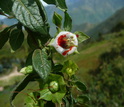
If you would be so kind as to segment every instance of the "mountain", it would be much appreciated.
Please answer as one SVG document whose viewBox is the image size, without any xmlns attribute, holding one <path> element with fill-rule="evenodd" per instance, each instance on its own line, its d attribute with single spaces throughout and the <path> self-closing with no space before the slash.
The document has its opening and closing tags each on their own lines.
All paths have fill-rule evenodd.
<svg viewBox="0 0 124 107">
<path fill-rule="evenodd" d="M 99 23 L 111 16 L 114 12 L 123 7 L 124 7 L 124 0 L 66 0 L 66 1 L 68 8 L 68 12 L 72 18 L 73 22 L 73 26 L 82 25 L 80 24 L 89 23 L 94 24 Z M 56 8 L 55 6 L 51 5 L 50 6 L 46 6 L 45 9 L 46 9 L 49 21 L 49 24 L 50 22 L 51 26 L 55 26 L 52 23 L 52 18 L 54 10 L 55 11 L 59 13 L 63 16 L 63 12 Z M 10 25 L 17 22 L 15 19 L 1 19 L 0 21 L 1 21 L 5 24 Z"/>
<path fill-rule="evenodd" d="M 66 0 L 68 8 L 68 11 L 73 20 L 73 24 L 75 25 L 79 25 L 85 23 L 91 23 L 95 24 L 101 22 L 106 19 L 110 16 L 116 11 L 121 8 L 124 7 L 124 0 Z M 52 14 L 55 10 L 56 11 L 62 15 L 64 14 L 55 7 L 56 6 L 50 5 L 52 6 L 47 6 L 46 9 L 49 16 L 49 20 L 50 19 L 52 18 Z"/>
<path fill-rule="evenodd" d="M 111 32 L 114 27 L 115 29 L 115 25 L 116 26 L 120 23 L 124 23 L 124 8 L 121 9 L 116 12 L 114 13 L 116 14 L 114 14 L 110 17 L 101 23 L 99 24 L 95 27 L 88 31 L 87 34 L 94 38 L 97 38 L 99 34 L 105 34 Z"/>
<path fill-rule="evenodd" d="M 122 9 L 120 8 L 124 7 L 124 0 L 67 0 L 67 4 L 69 9 L 69 12 L 72 17 L 74 25 L 76 25 L 77 23 L 77 25 L 85 23 L 97 23 L 101 22 L 109 17 L 116 11 L 119 9 Z"/>
<path fill-rule="evenodd" d="M 75 25 L 73 28 L 73 32 L 78 31 L 83 31 L 84 33 L 88 32 L 88 31 L 96 26 L 96 24 L 86 23 L 84 23 L 80 25 Z"/>
<path fill-rule="evenodd" d="M 81 30 L 83 26 L 83 31 L 85 32 L 90 29 L 94 27 L 97 24 L 105 20 L 117 11 L 117 10 L 122 8 L 123 6 L 124 8 L 124 0 L 102 0 L 104 1 L 100 0 L 66 0 L 68 8 L 68 12 L 72 18 L 73 22 L 73 31 L 80 30 Z M 62 11 L 58 10 L 55 6 L 51 5 L 52 6 L 47 6 L 46 9 L 47 13 L 49 17 L 48 18 L 52 28 L 51 28 L 50 32 L 51 30 L 52 34 L 54 34 L 53 31 L 55 32 L 54 26 L 55 27 L 52 22 L 52 20 L 53 12 L 55 11 L 63 16 L 64 16 Z"/>
</svg>

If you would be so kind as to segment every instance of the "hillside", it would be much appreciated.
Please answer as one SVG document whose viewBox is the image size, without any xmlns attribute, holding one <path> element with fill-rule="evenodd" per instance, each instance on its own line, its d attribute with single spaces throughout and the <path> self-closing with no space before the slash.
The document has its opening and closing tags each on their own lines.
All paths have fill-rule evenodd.
<svg viewBox="0 0 124 107">
<path fill-rule="evenodd" d="M 88 88 L 90 97 L 92 102 L 92 107 L 104 107 L 106 106 L 101 106 L 102 104 L 98 102 L 106 101 L 106 97 L 108 98 L 108 102 L 104 102 L 105 104 L 108 103 L 108 106 L 106 107 L 115 107 L 117 106 L 109 106 L 113 102 L 109 101 L 112 99 L 107 97 L 106 95 L 106 94 L 101 95 L 102 91 L 102 89 L 98 88 L 101 86 L 97 86 L 92 83 L 92 82 L 96 83 L 97 82 L 101 82 L 100 80 L 103 78 L 102 83 L 103 81 L 103 80 L 108 81 L 105 85 L 103 83 L 100 84 L 98 83 L 98 85 L 108 86 L 109 82 L 111 82 L 117 87 L 121 89 L 121 87 L 116 84 L 112 81 L 114 79 L 121 81 L 123 85 L 123 81 L 122 81 L 118 79 L 122 78 L 122 74 L 121 73 L 119 78 L 117 78 L 118 71 L 116 72 L 117 74 L 109 74 L 108 76 L 109 71 L 108 70 L 106 74 L 106 70 L 105 70 L 104 79 L 103 77 L 103 75 L 101 76 L 100 77 L 93 73 L 96 73 L 96 69 L 106 66 L 109 68 L 105 68 L 109 70 L 114 66 L 111 66 L 111 64 L 103 65 L 101 67 L 101 56 L 106 55 L 104 54 L 108 55 L 105 57 L 110 57 L 114 55 L 111 53 L 113 49 L 118 52 L 118 51 L 122 54 L 115 53 L 118 55 L 115 57 L 113 57 L 117 60 L 111 61 L 117 64 L 115 65 L 121 67 L 118 69 L 120 69 L 124 70 L 123 66 L 124 64 L 124 56 L 122 53 L 123 50 L 124 52 L 124 46 L 123 48 L 124 42 L 123 43 L 124 37 L 124 32 L 123 30 L 117 33 L 118 32 L 116 32 L 104 35 L 104 36 L 108 36 L 110 35 L 115 37 L 107 40 L 103 40 L 99 42 L 90 43 L 82 47 L 82 49 L 80 52 L 80 54 L 75 55 L 70 58 L 73 60 L 75 60 L 79 67 L 79 71 L 77 73 L 78 78 L 86 84 Z M 13 86 L 9 87 L 6 87 L 6 85 L 10 85 L 13 83 L 17 82 L 17 80 L 21 80 L 21 78 L 17 77 L 18 78 L 13 78 L 9 83 L 5 81 L 7 80 L 0 81 L 0 86 L 4 86 L 5 88 L 5 90 L 1 92 L 0 91 L 0 95 L 2 95 L 2 97 L 0 97 L 0 101 L 1 107 L 4 107 L 6 103 L 6 107 L 10 107 L 9 102 L 9 96 Z M 19 106 L 17 107 L 22 107 L 25 97 L 27 97 L 22 94 L 18 95 L 15 101 L 15 104 Z M 32 83 L 23 91 L 26 92 L 27 92 L 28 89 L 32 89 L 33 86 L 33 89 L 36 85 L 36 83 Z M 103 90 L 108 94 L 107 95 L 109 95 L 108 90 Z M 122 93 L 122 91 L 121 90 L 117 90 L 118 93 Z M 115 100 L 115 102 L 118 101 L 118 99 L 119 98 L 113 100 L 113 101 Z M 94 101 L 99 101 L 94 104 L 93 100 Z M 115 97 L 118 97 L 116 94 L 115 92 Z M 105 87 L 103 88 L 107 88 L 109 89 L 109 87 Z M 123 99 L 119 99 L 121 102 Z M 101 97 L 101 96 L 104 98 L 103 100 Z M 122 107 L 123 106 L 119 106 L 117 107 Z M 96 79 L 101 78 L 98 80 Z M 118 104 L 120 102 L 117 102 L 117 103 Z M 97 78 L 94 77 L 98 76 L 97 77 Z M 111 90 L 111 89 L 109 90 L 110 92 Z M 100 94 L 97 93 L 100 92 Z M 111 93 L 110 96 L 112 96 Z M 123 35 L 121 36 L 118 35 Z M 124 72 L 123 75 L 124 77 Z M 91 76 L 94 75 L 93 77 Z M 8 93 L 6 94 L 3 93 Z M 117 70 L 116 68 L 115 70 Z M 106 77 L 107 75 L 107 79 Z M 92 88 L 91 86 L 92 84 Z M 95 96 L 94 94 L 95 92 Z M 111 79 L 112 77 L 112 80 Z"/>
<path fill-rule="evenodd" d="M 97 25 L 95 24 L 88 23 L 84 23 L 80 25 L 75 25 L 73 28 L 73 32 L 78 31 L 82 31 L 86 33 L 87 32 L 91 29 L 95 27 Z"/>
<path fill-rule="evenodd" d="M 124 22 L 124 8 L 123 8 L 119 10 L 113 15 L 106 20 L 99 24 L 95 27 L 87 32 L 87 34 L 91 36 L 93 38 L 97 38 L 99 34 L 104 34 L 112 32 L 111 31 L 118 23 L 123 22 Z"/>
</svg>

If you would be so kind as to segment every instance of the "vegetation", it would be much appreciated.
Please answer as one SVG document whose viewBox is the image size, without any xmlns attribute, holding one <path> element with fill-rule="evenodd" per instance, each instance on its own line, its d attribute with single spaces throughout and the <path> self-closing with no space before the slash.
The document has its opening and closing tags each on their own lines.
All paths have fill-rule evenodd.
<svg viewBox="0 0 124 107">
<path fill-rule="evenodd" d="M 124 34 L 124 30 L 119 31 L 121 32 L 116 32 L 104 35 L 103 35 L 105 39 L 99 42 L 89 43 L 88 43 L 80 53 L 79 55 L 75 55 L 73 58 L 73 60 L 75 60 L 80 68 L 78 72 L 77 71 L 77 75 L 81 81 L 82 81 L 86 84 L 87 84 L 88 89 L 88 93 L 90 97 L 90 104 L 95 107 L 103 107 L 107 105 L 109 107 L 113 106 L 114 107 L 119 106 L 119 107 L 123 106 L 123 82 L 124 75 L 123 72 L 124 67 L 123 63 L 124 61 L 123 50 L 124 50 L 123 46 Z M 4 94 L 4 96 L 1 92 L 1 95 L 4 97 L 0 97 L 1 105 L 3 105 L 2 107 L 4 106 L 6 100 L 4 99 L 9 98 L 9 94 Z M 17 103 L 23 100 L 18 96 L 14 103 L 18 105 L 19 106 L 17 107 L 22 107 L 22 105 L 19 105 Z M 3 93 L 10 92 L 12 88 L 6 87 Z M 29 89 L 31 89 L 30 86 L 32 87 L 32 85 L 37 83 L 33 83 L 29 85 L 28 86 L 23 92 L 25 92 Z M 7 100 L 7 107 L 9 107 L 9 100 Z M 109 47 L 106 46 L 110 45 L 109 46 Z M 2 85 L 1 83 L 0 86 Z"/>
<path fill-rule="evenodd" d="M 85 86 L 83 88 L 84 93 L 88 95 L 90 99 L 90 103 L 89 102 L 88 106 L 86 102 L 89 100 L 87 97 L 83 96 L 78 97 L 77 101 L 79 101 L 79 103 L 75 106 L 78 107 L 82 107 L 82 103 L 85 104 L 83 107 L 87 106 L 92 107 L 123 107 L 124 105 L 124 100 L 123 102 L 124 96 L 124 82 L 123 84 L 124 78 L 124 41 L 123 43 L 124 37 L 123 22 L 120 22 L 111 28 L 114 28 L 108 32 L 110 33 L 104 34 L 100 33 L 100 36 L 97 41 L 92 41 L 88 42 L 88 40 L 85 44 L 81 44 L 79 48 L 80 52 L 80 54 L 69 57 L 76 62 L 80 69 L 79 70 L 76 74 L 81 81 L 87 85 L 88 90 L 84 90 L 86 89 L 85 85 L 81 85 L 81 86 Z M 0 86 L 2 86 L 6 89 L 4 91 L 0 92 L 1 98 L 0 96 L 0 101 L 1 107 L 10 107 L 9 100 L 10 93 L 17 83 L 19 79 L 20 78 L 21 81 L 22 77 L 17 78 L 10 79 L 10 82 L 0 81 Z M 27 96 L 27 103 L 28 101 L 28 93 L 32 92 L 32 90 L 35 91 L 40 88 L 37 82 L 30 82 L 21 93 L 19 93 L 14 101 L 14 104 L 19 107 L 23 107 L 25 103 L 24 97 L 26 98 Z M 65 65 L 66 65 L 70 62 L 66 62 L 62 59 L 64 58 L 56 53 L 54 53 L 54 62 L 58 62 L 59 61 L 63 63 L 65 62 Z M 21 48 L 20 51 L 18 50 L 19 55 L 14 53 L 18 57 L 21 55 L 24 59 L 27 54 L 25 55 L 25 48 Z M 6 56 L 11 56 L 10 53 L 3 48 L 0 54 L 2 54 L 1 59 Z M 72 92 L 73 96 L 77 97 L 77 94 L 81 93 L 74 88 L 73 88 Z M 61 69 L 62 65 L 57 65 L 57 69 L 55 68 L 54 67 L 55 72 L 56 70 Z M 79 88 L 81 83 L 77 82 L 78 89 Z M 10 48 L 6 43 L 6 48 Z M 57 89 L 56 87 L 55 89 L 50 91 L 56 91 Z M 50 80 L 55 76 L 51 76 Z M 49 102 L 48 102 L 48 104 L 54 104 Z M 29 50 L 31 50 L 26 48 L 26 53 L 28 49 Z M 20 54 L 19 52 L 24 53 L 24 54 Z M 14 83 L 16 83 L 12 86 L 9 86 L 13 84 Z M 67 67 L 65 66 L 66 67 L 62 68 L 65 69 Z M 51 83 L 50 87 L 53 84 Z M 29 100 L 33 100 L 31 99 L 29 98 Z M 57 79 L 56 75 L 55 78 Z M 43 86 L 46 87 L 46 85 Z M 32 94 L 29 95 L 32 96 Z M 22 58 L 21 56 L 20 59 Z"/>
<path fill-rule="evenodd" d="M 8 17 L 9 18 L 16 18 L 18 21 L 18 23 L 1 30 L 0 33 L 0 48 L 1 50 L 8 40 L 11 49 L 11 53 L 17 51 L 22 45 L 22 44 L 26 38 L 29 47 L 28 54 L 25 62 L 25 66 L 19 71 L 25 75 L 23 79 L 16 85 L 11 93 L 10 98 L 10 106 L 14 107 L 14 101 L 19 93 L 21 94 L 22 92 L 31 81 L 36 82 L 40 85 L 34 89 L 32 87 L 30 92 L 24 93 L 27 95 L 24 101 L 23 106 L 30 107 L 47 107 L 51 106 L 55 107 L 59 107 L 66 106 L 64 107 L 79 105 L 87 106 L 87 103 L 89 100 L 88 96 L 84 95 L 87 89 L 86 86 L 82 82 L 77 79 L 75 74 L 78 69 L 78 67 L 75 62 L 66 57 L 77 51 L 78 44 L 88 39 L 90 37 L 82 32 L 78 31 L 71 33 L 72 27 L 72 20 L 68 12 L 68 8 L 67 8 L 65 0 L 62 1 L 60 0 L 51 1 L 47 0 L 43 0 L 48 4 L 53 4 L 64 13 L 64 18 L 56 12 L 54 12 L 52 20 L 55 25 L 57 31 L 53 38 L 49 31 L 50 27 L 47 19 L 47 15 L 44 6 L 40 0 L 29 0 L 31 1 L 23 0 L 8 0 L 6 1 L 2 0 L 0 6 L 0 14 Z M 55 50 L 63 57 L 64 62 L 54 62 L 53 54 Z M 81 92 L 77 96 L 73 96 L 73 88 Z M 7 63 L 5 60 L 4 58 L 5 63 Z"/>
</svg>

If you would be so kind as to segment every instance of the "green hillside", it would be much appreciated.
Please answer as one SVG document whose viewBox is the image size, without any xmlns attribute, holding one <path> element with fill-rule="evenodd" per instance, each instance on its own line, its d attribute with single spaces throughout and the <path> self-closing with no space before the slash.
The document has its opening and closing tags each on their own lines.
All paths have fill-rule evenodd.
<svg viewBox="0 0 124 107">
<path fill-rule="evenodd" d="M 88 93 L 91 99 L 90 105 L 93 105 L 90 107 L 123 107 L 124 105 L 124 82 L 123 84 L 124 78 L 124 35 L 124 30 L 123 30 L 119 32 L 110 33 L 102 36 L 106 37 L 108 38 L 97 42 L 95 42 L 90 44 L 89 43 L 87 48 L 83 49 L 83 47 L 82 46 L 82 50 L 79 55 L 76 55 L 76 56 L 72 58 L 76 61 L 80 68 L 77 74 L 81 81 L 85 82 L 87 84 L 88 88 Z"/>
<path fill-rule="evenodd" d="M 108 52 L 112 51 L 110 50 L 114 48 L 116 49 L 117 47 L 117 49 L 121 47 L 118 47 L 118 45 L 123 45 L 124 43 L 124 30 L 120 31 L 122 32 L 116 32 L 104 35 L 102 35 L 108 37 L 112 37 L 114 38 L 106 39 L 105 39 L 101 41 L 90 43 L 84 46 L 82 46 L 82 48 L 80 52 L 80 54 L 74 56 L 73 58 L 77 63 L 78 64 L 80 69 L 78 73 L 79 77 L 80 76 L 84 78 L 81 78 L 81 79 L 87 81 L 89 78 L 90 80 L 90 76 L 88 79 L 85 75 L 84 77 L 83 76 L 85 72 L 87 75 L 87 72 L 91 70 L 95 70 L 100 64 L 100 59 L 99 59 L 102 54 Z"/>
</svg>

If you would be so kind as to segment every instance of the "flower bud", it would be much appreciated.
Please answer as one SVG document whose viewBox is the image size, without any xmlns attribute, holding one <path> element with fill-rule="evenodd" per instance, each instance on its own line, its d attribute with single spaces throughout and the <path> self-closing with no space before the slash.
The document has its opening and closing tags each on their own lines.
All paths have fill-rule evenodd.
<svg viewBox="0 0 124 107">
<path fill-rule="evenodd" d="M 57 81 L 53 81 L 51 82 L 50 82 L 49 86 L 49 90 L 53 93 L 57 92 L 59 89 L 59 85 Z"/>
<path fill-rule="evenodd" d="M 23 68 L 20 70 L 20 73 L 27 74 L 29 74 L 33 72 L 33 67 L 32 66 L 28 66 Z"/>
<path fill-rule="evenodd" d="M 72 74 L 72 72 L 73 72 L 71 68 L 67 68 L 66 71 L 68 74 Z"/>
</svg>

